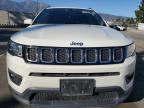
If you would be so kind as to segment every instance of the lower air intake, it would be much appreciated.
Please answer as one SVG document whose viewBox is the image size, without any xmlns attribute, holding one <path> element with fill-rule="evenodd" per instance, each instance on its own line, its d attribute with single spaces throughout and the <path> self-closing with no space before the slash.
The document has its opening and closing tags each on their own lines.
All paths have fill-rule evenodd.
<svg viewBox="0 0 144 108">
<path fill-rule="evenodd" d="M 111 92 L 99 93 L 98 95 L 92 96 L 69 96 L 71 97 L 67 96 L 61 96 L 61 95 L 57 93 L 53 93 L 41 92 L 42 93 L 38 93 L 34 95 L 33 96 L 31 99 L 31 105 L 34 106 L 40 105 L 53 106 L 72 106 L 70 105 L 75 106 L 97 106 L 110 105 L 114 105 L 118 103 L 118 100 L 119 96 L 117 92 Z"/>
</svg>

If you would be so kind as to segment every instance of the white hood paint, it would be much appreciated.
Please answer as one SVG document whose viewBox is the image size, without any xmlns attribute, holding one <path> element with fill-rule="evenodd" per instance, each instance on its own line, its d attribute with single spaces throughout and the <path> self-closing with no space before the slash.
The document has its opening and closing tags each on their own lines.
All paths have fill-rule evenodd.
<svg viewBox="0 0 144 108">
<path fill-rule="evenodd" d="M 85 44 L 81 47 L 100 47 L 117 46 L 124 46 L 129 44 L 132 43 L 132 40 L 128 39 L 121 33 L 108 27 L 105 27 L 93 25 L 33 25 L 18 33 L 14 34 L 11 38 L 11 40 L 13 40 L 15 42 L 26 45 L 47 46 L 64 47 L 79 47 L 81 46 L 70 46 L 70 44 L 72 41 L 77 42 L 82 42 Z"/>
</svg>

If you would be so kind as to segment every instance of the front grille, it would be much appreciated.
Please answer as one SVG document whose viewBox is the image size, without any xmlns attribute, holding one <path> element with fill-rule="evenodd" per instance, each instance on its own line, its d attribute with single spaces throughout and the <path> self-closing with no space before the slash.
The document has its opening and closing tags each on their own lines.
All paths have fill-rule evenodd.
<svg viewBox="0 0 144 108">
<path fill-rule="evenodd" d="M 125 57 L 125 47 L 109 48 L 61 48 L 49 47 L 51 48 L 43 47 L 25 47 L 26 51 L 25 49 L 24 53 L 25 51 L 24 56 L 25 61 L 29 63 L 44 64 L 56 64 L 61 65 L 59 64 L 66 65 L 72 65 L 70 64 L 79 65 L 85 65 L 83 64 L 92 65 L 109 64 L 114 64 L 121 63 L 124 61 Z"/>
</svg>

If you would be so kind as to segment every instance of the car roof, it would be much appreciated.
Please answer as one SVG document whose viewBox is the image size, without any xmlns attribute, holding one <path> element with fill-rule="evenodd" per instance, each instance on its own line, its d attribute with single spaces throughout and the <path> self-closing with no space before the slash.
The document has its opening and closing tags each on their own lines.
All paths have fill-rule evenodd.
<svg viewBox="0 0 144 108">
<path fill-rule="evenodd" d="M 88 10 L 89 11 L 94 9 L 90 8 L 84 8 L 72 7 L 49 7 L 45 9 L 79 9 Z"/>
</svg>

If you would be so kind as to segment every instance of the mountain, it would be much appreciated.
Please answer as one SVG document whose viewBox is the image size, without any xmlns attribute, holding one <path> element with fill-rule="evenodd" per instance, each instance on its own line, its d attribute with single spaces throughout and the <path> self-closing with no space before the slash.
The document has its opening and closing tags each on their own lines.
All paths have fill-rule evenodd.
<svg viewBox="0 0 144 108">
<path fill-rule="evenodd" d="M 36 13 L 37 11 L 37 2 L 32 0 L 25 0 L 21 2 L 17 2 L 12 0 L 0 0 L 0 10 L 11 11 L 21 12 L 30 13 Z M 42 10 L 43 8 L 50 7 L 50 5 L 43 3 L 39 2 L 38 8 L 40 9 L 38 10 Z"/>
<path fill-rule="evenodd" d="M 107 21 L 112 21 L 117 19 L 121 19 L 125 20 L 129 18 L 129 17 L 122 16 L 112 15 L 111 14 L 99 13 L 101 17 L 102 17 Z"/>
</svg>

